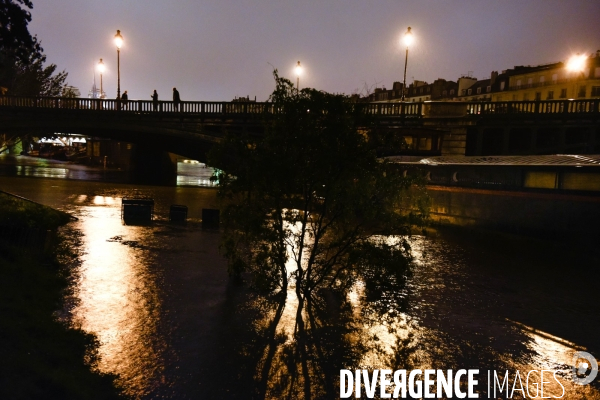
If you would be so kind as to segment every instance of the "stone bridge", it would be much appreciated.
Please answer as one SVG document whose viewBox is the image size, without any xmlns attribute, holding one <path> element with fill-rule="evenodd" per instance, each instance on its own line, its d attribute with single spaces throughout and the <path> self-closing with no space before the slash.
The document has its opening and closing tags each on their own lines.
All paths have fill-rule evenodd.
<svg viewBox="0 0 600 400">
<path fill-rule="evenodd" d="M 378 103 L 353 103 L 364 112 L 373 116 L 379 129 L 390 129 L 405 137 L 406 148 L 392 150 L 396 154 L 436 156 L 434 155 L 543 154 L 567 152 L 576 153 L 600 153 L 600 99 L 585 100 L 559 100 L 527 102 L 441 102 L 407 103 L 392 102 Z M 59 132 L 114 139 L 174 153 L 205 162 L 207 151 L 229 130 L 261 135 L 264 115 L 278 112 L 272 102 L 215 102 L 199 101 L 181 102 L 178 106 L 170 101 L 130 100 L 1 96 L 0 101 L 0 133 L 26 132 L 42 136 Z"/>
</svg>

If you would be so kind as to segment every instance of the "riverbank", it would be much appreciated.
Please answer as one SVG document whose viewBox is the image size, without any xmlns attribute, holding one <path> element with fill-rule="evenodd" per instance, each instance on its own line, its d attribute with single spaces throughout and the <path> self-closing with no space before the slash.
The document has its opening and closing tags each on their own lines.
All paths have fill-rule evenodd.
<svg viewBox="0 0 600 400">
<path fill-rule="evenodd" d="M 58 227 L 68 222 L 69 216 L 65 213 L 0 192 L 0 229 L 3 234 L 0 240 L 0 350 L 2 361 L 0 371 L 0 398 L 22 399 L 45 398 L 76 399 L 113 399 L 122 398 L 114 385 L 114 376 L 101 374 L 90 371 L 95 359 L 96 337 L 81 330 L 68 327 L 67 323 L 60 320 L 59 311 L 62 307 L 62 300 L 71 278 L 70 272 L 62 262 L 69 259 L 69 255 L 60 235 L 56 234 Z"/>
</svg>

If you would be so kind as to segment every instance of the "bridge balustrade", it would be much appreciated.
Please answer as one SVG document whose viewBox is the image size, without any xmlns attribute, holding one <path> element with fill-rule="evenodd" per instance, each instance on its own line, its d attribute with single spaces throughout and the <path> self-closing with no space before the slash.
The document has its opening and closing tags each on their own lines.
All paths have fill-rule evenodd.
<svg viewBox="0 0 600 400">
<path fill-rule="evenodd" d="M 468 114 L 522 114 L 527 113 L 532 114 L 558 114 L 599 113 L 600 99 L 588 99 L 584 100 L 558 100 L 536 101 L 522 101 L 494 102 L 480 103 L 479 105 L 471 104 L 468 107 Z"/>
<path fill-rule="evenodd" d="M 586 99 L 582 100 L 511 101 L 501 102 L 438 102 L 416 103 L 409 102 L 371 103 L 354 103 L 354 107 L 358 107 L 359 111 L 369 115 L 387 117 L 399 116 L 404 117 L 429 117 L 530 114 L 595 114 L 600 113 L 600 99 Z M 114 111 L 146 114 L 155 112 L 170 113 L 178 113 L 200 115 L 256 115 L 265 113 L 273 114 L 279 111 L 272 102 L 224 102 L 190 101 L 181 102 L 178 110 L 172 101 L 159 101 L 156 107 L 151 100 L 132 100 L 73 98 L 49 97 L 0 96 L 0 106 L 11 107 L 81 110 Z"/>
</svg>

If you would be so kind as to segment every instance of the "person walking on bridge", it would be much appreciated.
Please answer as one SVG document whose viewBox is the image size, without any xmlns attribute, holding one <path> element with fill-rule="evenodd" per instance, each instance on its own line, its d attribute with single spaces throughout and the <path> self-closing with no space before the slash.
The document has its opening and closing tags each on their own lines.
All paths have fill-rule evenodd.
<svg viewBox="0 0 600 400">
<path fill-rule="evenodd" d="M 153 103 L 153 111 L 158 111 L 158 94 L 156 90 L 156 88 L 151 96 Z"/>
<path fill-rule="evenodd" d="M 181 100 L 180 99 L 180 95 L 177 89 L 174 86 L 173 91 L 173 99 L 174 107 L 175 111 L 180 111 L 180 104 Z"/>
<path fill-rule="evenodd" d="M 127 90 L 125 90 L 121 97 L 121 99 L 123 106 L 124 109 L 127 109 L 128 103 L 128 95 Z"/>
</svg>

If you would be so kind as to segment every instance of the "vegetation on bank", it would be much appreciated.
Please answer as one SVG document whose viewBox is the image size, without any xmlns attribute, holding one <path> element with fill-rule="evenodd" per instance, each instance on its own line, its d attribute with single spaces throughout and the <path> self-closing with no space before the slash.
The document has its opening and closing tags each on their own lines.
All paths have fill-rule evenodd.
<svg viewBox="0 0 600 400">
<path fill-rule="evenodd" d="M 66 251 L 59 235 L 44 236 L 44 243 L 21 241 L 17 236 L 29 230 L 56 232 L 57 228 L 68 221 L 68 215 L 41 205 L 0 193 L 0 231 L 9 232 L 13 237 L 4 235 L 0 238 L 0 326 L 0 398 L 11 399 L 110 399 L 123 398 L 114 385 L 114 376 L 98 374 L 90 369 L 94 362 L 97 345 L 95 337 L 80 330 L 71 328 L 57 318 L 57 314 L 62 308 L 62 299 L 69 282 L 69 271 L 58 260 L 61 251 Z"/>
</svg>

